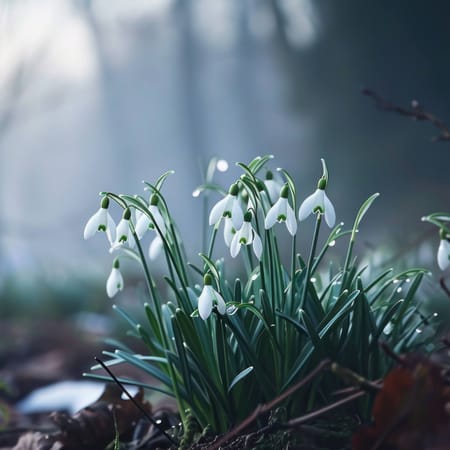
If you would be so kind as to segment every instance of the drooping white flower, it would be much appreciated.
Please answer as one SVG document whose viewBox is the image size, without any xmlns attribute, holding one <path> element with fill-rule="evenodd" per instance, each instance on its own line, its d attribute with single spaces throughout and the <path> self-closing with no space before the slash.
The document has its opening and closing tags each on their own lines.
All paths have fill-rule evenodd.
<svg viewBox="0 0 450 450">
<path fill-rule="evenodd" d="M 149 246 L 149 252 L 148 250 L 150 260 L 154 260 L 161 254 L 163 247 L 163 241 L 160 235 L 156 232 L 156 234 Z"/>
<path fill-rule="evenodd" d="M 333 205 L 327 196 L 325 191 L 326 183 L 326 179 L 322 177 L 319 181 L 318 186 L 315 192 L 306 198 L 300 206 L 298 216 L 300 221 L 304 220 L 312 213 L 324 214 L 327 225 L 331 228 L 333 227 L 336 219 L 335 210 Z"/>
<path fill-rule="evenodd" d="M 166 229 L 164 220 L 157 206 L 159 201 L 158 197 L 155 195 L 153 195 L 150 201 L 148 208 L 149 212 L 153 215 L 154 223 L 152 220 L 147 214 L 143 213 L 141 214 L 136 223 L 135 231 L 139 239 L 141 239 L 149 229 L 154 229 L 158 228 L 164 236 Z"/>
<path fill-rule="evenodd" d="M 262 242 L 260 238 L 252 226 L 251 222 L 252 214 L 248 210 L 244 216 L 244 221 L 241 227 L 234 235 L 231 242 L 230 247 L 230 253 L 233 258 L 237 256 L 240 250 L 242 245 L 248 245 L 253 244 L 253 250 L 257 258 L 260 259 L 262 252 Z"/>
<path fill-rule="evenodd" d="M 129 208 L 125 208 L 122 218 L 119 223 L 116 230 L 116 238 L 111 247 L 110 252 L 122 247 L 126 242 L 131 249 L 135 246 L 135 242 L 133 234 L 131 228 L 130 224 L 131 212 Z"/>
<path fill-rule="evenodd" d="M 219 313 L 223 315 L 226 313 L 226 306 L 225 302 L 223 298 L 212 286 L 212 279 L 211 275 L 207 274 L 204 277 L 204 286 L 200 295 L 198 299 L 198 311 L 201 318 L 205 320 L 209 317 L 212 311 L 213 306 L 215 305 Z"/>
<path fill-rule="evenodd" d="M 450 266 L 450 243 L 445 237 L 441 237 L 440 243 L 437 254 L 437 260 L 439 268 L 444 271 L 445 270 Z"/>
<path fill-rule="evenodd" d="M 264 180 L 264 184 L 267 190 L 268 195 L 270 200 L 272 204 L 276 202 L 279 197 L 280 189 L 282 189 L 283 185 L 274 179 L 273 174 L 271 171 L 267 171 L 266 175 L 266 179 Z"/>
<path fill-rule="evenodd" d="M 114 297 L 117 293 L 123 289 L 124 283 L 122 275 L 119 268 L 119 261 L 117 257 L 113 263 L 112 269 L 110 274 L 107 280 L 106 287 L 107 294 L 109 298 Z"/>
<path fill-rule="evenodd" d="M 106 234 L 110 243 L 114 242 L 115 238 L 115 234 L 116 228 L 115 223 L 108 211 L 109 202 L 109 198 L 105 196 L 101 202 L 101 206 L 96 213 L 92 215 L 86 224 L 84 230 L 84 239 L 86 240 L 90 238 L 100 231 L 106 232 Z"/>
<path fill-rule="evenodd" d="M 238 230 L 241 226 L 243 221 L 243 214 L 242 210 L 238 196 L 239 192 L 239 188 L 236 183 L 231 186 L 227 195 L 216 203 L 211 210 L 209 217 L 209 225 L 217 225 L 223 216 L 232 218 L 234 228 Z"/>
<path fill-rule="evenodd" d="M 270 209 L 267 214 L 265 220 L 265 229 L 270 229 L 277 222 L 284 222 L 290 234 L 294 236 L 297 230 L 297 221 L 293 210 L 288 201 L 288 197 L 289 189 L 286 183 L 282 188 L 278 199 Z"/>
<path fill-rule="evenodd" d="M 226 216 L 224 219 L 224 228 L 223 232 L 225 244 L 229 247 L 230 247 L 231 243 L 233 237 L 236 232 L 236 230 L 233 225 L 233 223 L 231 218 Z"/>
</svg>

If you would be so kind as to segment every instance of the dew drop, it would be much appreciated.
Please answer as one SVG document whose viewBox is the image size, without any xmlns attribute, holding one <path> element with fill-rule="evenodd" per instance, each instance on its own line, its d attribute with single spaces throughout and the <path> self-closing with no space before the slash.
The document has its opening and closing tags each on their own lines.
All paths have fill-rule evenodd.
<svg viewBox="0 0 450 450">
<path fill-rule="evenodd" d="M 329 242 L 328 246 L 331 247 L 335 246 L 336 242 L 337 241 L 333 240 Z"/>
</svg>

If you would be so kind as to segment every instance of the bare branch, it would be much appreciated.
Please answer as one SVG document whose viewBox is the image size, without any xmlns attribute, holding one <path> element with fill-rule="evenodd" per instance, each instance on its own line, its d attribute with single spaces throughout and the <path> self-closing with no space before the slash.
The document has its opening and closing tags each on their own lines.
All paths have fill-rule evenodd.
<svg viewBox="0 0 450 450">
<path fill-rule="evenodd" d="M 367 96 L 372 98 L 375 102 L 377 107 L 383 110 L 393 112 L 410 118 L 419 121 L 427 121 L 440 131 L 440 134 L 432 138 L 433 142 L 440 141 L 450 141 L 450 131 L 449 129 L 442 120 L 431 113 L 422 109 L 422 108 L 417 100 L 412 100 L 410 108 L 405 108 L 394 104 L 384 98 L 375 92 L 369 89 L 363 89 L 362 93 Z"/>
<path fill-rule="evenodd" d="M 293 394 L 297 390 L 310 382 L 317 374 L 330 367 L 330 360 L 327 359 L 323 361 L 305 377 L 282 394 L 271 401 L 271 402 L 257 406 L 253 413 L 238 425 L 219 439 L 208 449 L 215 450 L 245 429 L 262 414 L 271 411 L 274 407 Z"/>
</svg>

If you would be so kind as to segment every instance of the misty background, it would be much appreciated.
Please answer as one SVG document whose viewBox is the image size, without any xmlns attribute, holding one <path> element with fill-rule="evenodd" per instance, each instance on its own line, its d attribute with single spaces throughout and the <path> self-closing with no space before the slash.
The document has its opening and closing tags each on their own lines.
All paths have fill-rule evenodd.
<svg viewBox="0 0 450 450">
<path fill-rule="evenodd" d="M 367 251 L 379 246 L 406 252 L 429 237 L 431 244 L 425 257 L 434 271 L 438 232 L 420 221 L 422 215 L 450 208 L 450 142 L 431 142 L 440 132 L 429 125 L 377 109 L 373 101 L 360 92 L 368 87 L 393 102 L 407 108 L 413 99 L 450 125 L 450 26 L 450 2 L 439 0 L 429 3 L 419 1 L 241 0 L 0 0 L 0 294 L 3 304 L 21 293 L 35 302 L 40 289 L 83 300 L 87 305 L 92 294 L 84 280 L 98 280 L 106 300 L 103 286 L 113 261 L 103 235 L 84 242 L 82 234 L 87 219 L 99 208 L 99 191 L 143 194 L 142 180 L 154 182 L 159 175 L 172 168 L 175 172 L 164 185 L 164 193 L 184 237 L 190 256 L 199 253 L 202 201 L 190 195 L 200 183 L 209 159 L 214 156 L 228 160 L 231 168 L 214 179 L 226 188 L 240 173 L 234 162 L 248 162 L 257 155 L 274 154 L 272 168 L 285 167 L 296 180 L 300 200 L 313 191 L 321 172 L 320 157 L 326 158 L 330 174 L 329 195 L 336 207 L 337 218 L 350 226 L 361 203 L 374 192 L 381 193 L 360 230 Z M 311 224 L 301 223 L 308 243 Z"/>
</svg>

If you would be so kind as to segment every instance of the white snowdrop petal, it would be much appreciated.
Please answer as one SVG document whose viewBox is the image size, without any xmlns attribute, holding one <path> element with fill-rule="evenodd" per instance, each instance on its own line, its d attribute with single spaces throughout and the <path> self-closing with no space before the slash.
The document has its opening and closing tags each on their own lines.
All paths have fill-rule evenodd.
<svg viewBox="0 0 450 450">
<path fill-rule="evenodd" d="M 297 221 L 293 210 L 288 204 L 286 212 L 286 226 L 290 234 L 293 236 L 296 234 L 297 230 Z"/>
<path fill-rule="evenodd" d="M 272 179 L 270 179 L 264 181 L 265 186 L 266 186 L 269 198 L 272 203 L 276 202 L 279 197 L 280 191 L 282 186 L 280 186 L 277 182 Z"/>
<path fill-rule="evenodd" d="M 164 236 L 166 230 L 165 223 L 163 218 L 160 212 L 156 206 L 155 205 L 151 205 L 150 204 L 149 209 L 150 212 L 153 216 L 154 221 L 161 232 Z"/>
<path fill-rule="evenodd" d="M 240 238 L 239 232 L 233 236 L 230 246 L 230 253 L 233 258 L 236 257 L 240 250 L 241 245 L 239 241 L 239 236 Z"/>
<path fill-rule="evenodd" d="M 108 239 L 110 243 L 114 242 L 116 238 L 116 226 L 114 221 L 111 216 L 107 210 L 105 210 L 106 214 L 106 232 Z"/>
<path fill-rule="evenodd" d="M 161 237 L 157 234 L 152 241 L 149 247 L 149 256 L 150 260 L 154 260 L 161 254 L 163 247 L 163 242 Z"/>
<path fill-rule="evenodd" d="M 226 305 L 224 300 L 222 296 L 216 291 L 214 291 L 214 295 L 216 300 L 218 312 L 222 315 L 226 314 Z"/>
<path fill-rule="evenodd" d="M 150 219 L 146 214 L 142 214 L 137 221 L 135 228 L 135 231 L 139 239 L 142 239 L 146 232 L 148 231 L 150 223 Z"/>
<path fill-rule="evenodd" d="M 322 206 L 321 192 L 324 192 L 319 189 L 317 189 L 314 193 L 309 196 L 304 200 L 299 209 L 298 217 L 300 221 L 306 219 L 313 211 L 318 205 Z"/>
<path fill-rule="evenodd" d="M 280 208 L 281 204 L 280 202 L 281 198 L 279 198 L 277 202 L 271 207 L 266 216 L 264 226 L 265 224 L 265 229 L 270 229 L 276 222 L 280 213 Z"/>
<path fill-rule="evenodd" d="M 108 297 L 111 298 L 115 296 L 119 291 L 123 289 L 124 281 L 123 283 L 123 278 L 118 268 L 112 268 L 111 272 L 107 280 L 106 289 Z"/>
<path fill-rule="evenodd" d="M 227 195 L 216 203 L 211 210 L 209 217 L 209 225 L 215 225 L 222 218 L 224 211 L 226 211 L 228 203 L 231 197 L 229 193 Z"/>
<path fill-rule="evenodd" d="M 233 236 L 233 224 L 231 219 L 229 218 L 225 218 L 224 227 L 224 240 L 227 247 L 230 247 Z"/>
<path fill-rule="evenodd" d="M 260 260 L 262 253 L 263 248 L 261 238 L 255 232 L 253 240 L 253 250 L 258 260 Z"/>
<path fill-rule="evenodd" d="M 239 229 L 242 226 L 243 222 L 243 214 L 239 201 L 237 197 L 234 197 L 233 200 L 232 205 L 232 209 L 231 213 L 233 224 L 235 229 Z"/>
<path fill-rule="evenodd" d="M 204 320 L 205 320 L 210 316 L 212 309 L 212 297 L 210 289 L 212 289 L 212 287 L 208 285 L 205 285 L 198 299 L 198 309 L 200 317 Z"/>
<path fill-rule="evenodd" d="M 450 258 L 450 244 L 447 240 L 443 239 L 441 239 L 437 254 L 437 259 L 438 265 L 441 270 L 445 270 L 449 267 L 450 263 L 449 256 Z"/>
<path fill-rule="evenodd" d="M 333 205 L 327 196 L 325 192 L 324 193 L 324 210 L 325 218 L 327 225 L 331 228 L 334 226 L 336 218 L 334 207 Z"/>
<path fill-rule="evenodd" d="M 240 238 L 239 240 L 244 239 L 245 241 L 245 245 L 248 245 L 252 243 L 253 239 L 253 233 L 252 229 L 251 224 L 250 222 L 244 222 L 238 234 L 239 234 Z"/>
<path fill-rule="evenodd" d="M 85 226 L 84 231 L 84 239 L 86 240 L 90 238 L 95 235 L 95 234 L 98 230 L 98 227 L 101 222 L 103 215 L 102 210 L 107 211 L 105 209 L 101 208 L 98 211 L 91 216 Z"/>
</svg>

